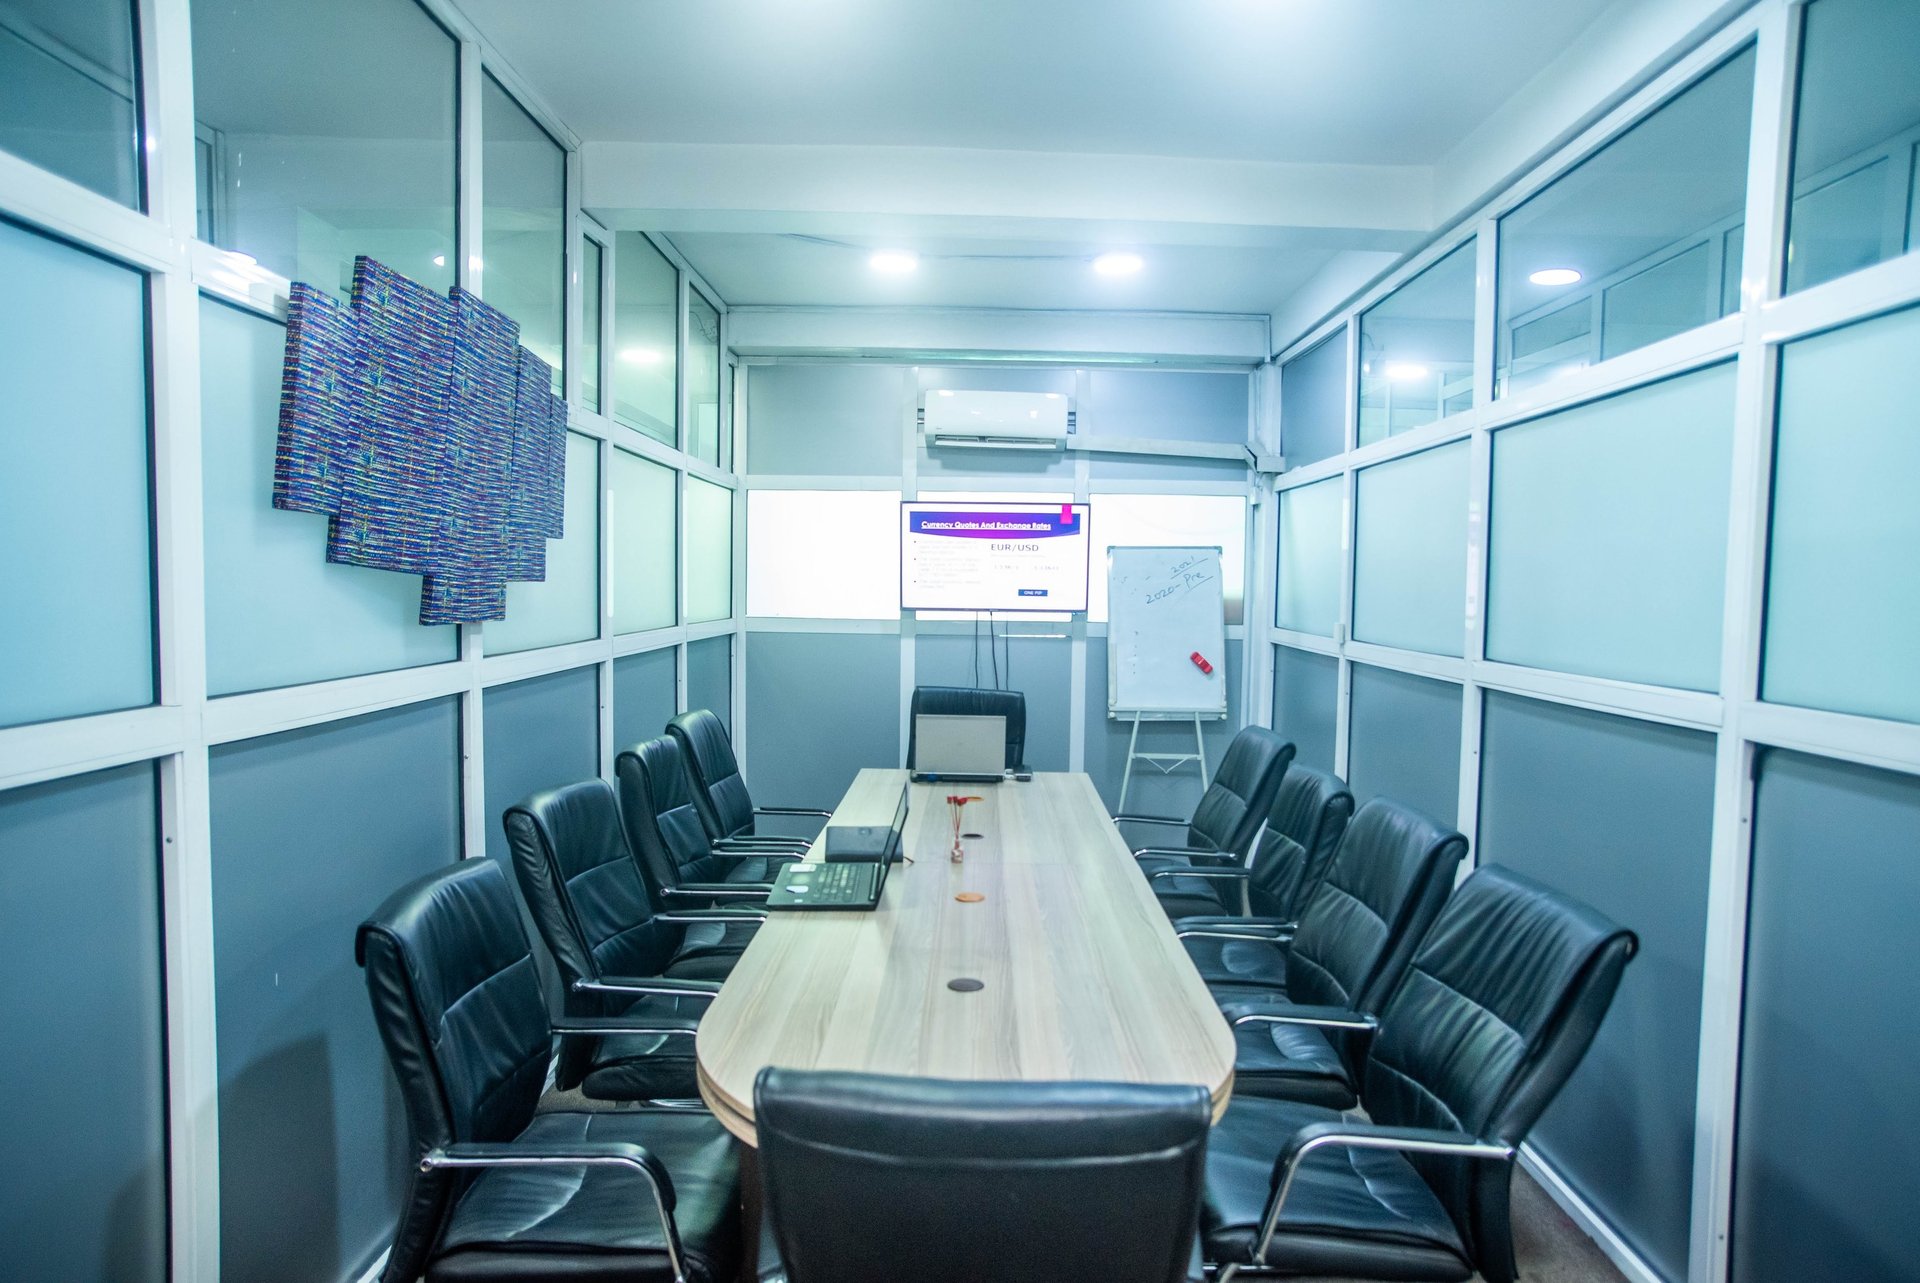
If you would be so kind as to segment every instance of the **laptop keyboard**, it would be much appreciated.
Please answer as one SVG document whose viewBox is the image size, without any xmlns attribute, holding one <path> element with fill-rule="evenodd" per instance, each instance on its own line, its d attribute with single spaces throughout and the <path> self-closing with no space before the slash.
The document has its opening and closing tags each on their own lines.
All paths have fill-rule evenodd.
<svg viewBox="0 0 1920 1283">
<path fill-rule="evenodd" d="M 800 902 L 819 903 L 864 902 L 868 897 L 875 865 L 849 862 L 820 863 L 804 873 L 799 866 L 790 866 L 786 883 L 783 890 Z"/>
</svg>

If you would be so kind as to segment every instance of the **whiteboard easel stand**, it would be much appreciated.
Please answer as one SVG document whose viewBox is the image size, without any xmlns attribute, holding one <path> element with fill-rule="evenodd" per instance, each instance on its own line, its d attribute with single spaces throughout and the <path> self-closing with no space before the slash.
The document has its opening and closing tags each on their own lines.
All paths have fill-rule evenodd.
<svg viewBox="0 0 1920 1283">
<path fill-rule="evenodd" d="M 1193 753 L 1138 752 L 1137 745 L 1140 726 L 1143 720 L 1174 720 L 1167 714 L 1149 715 L 1134 710 L 1127 758 L 1116 811 L 1124 813 L 1135 761 L 1145 761 L 1168 776 L 1188 762 L 1197 763 L 1203 794 L 1209 785 L 1202 725 L 1202 714 L 1198 712 L 1191 714 L 1195 738 L 1195 749 Z"/>
</svg>

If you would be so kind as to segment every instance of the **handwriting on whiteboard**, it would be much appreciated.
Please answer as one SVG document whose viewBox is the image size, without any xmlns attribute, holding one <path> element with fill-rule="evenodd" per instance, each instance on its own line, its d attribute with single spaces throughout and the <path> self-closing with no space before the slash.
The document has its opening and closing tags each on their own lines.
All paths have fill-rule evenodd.
<svg viewBox="0 0 1920 1283">
<path fill-rule="evenodd" d="M 1213 576 L 1202 572 L 1186 571 L 1180 575 L 1180 581 L 1155 590 L 1144 597 L 1144 604 L 1151 605 L 1178 594 L 1183 595 L 1202 585 L 1212 582 Z"/>
</svg>

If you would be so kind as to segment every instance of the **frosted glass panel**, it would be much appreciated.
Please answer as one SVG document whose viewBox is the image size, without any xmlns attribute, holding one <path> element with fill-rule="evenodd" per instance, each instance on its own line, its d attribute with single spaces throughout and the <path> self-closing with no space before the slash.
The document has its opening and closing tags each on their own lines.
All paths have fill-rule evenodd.
<svg viewBox="0 0 1920 1283">
<path fill-rule="evenodd" d="M 1460 442 L 1366 469 L 1358 473 L 1353 636 L 1356 640 L 1456 656 L 1463 654 L 1470 453 L 1468 443 Z"/>
<path fill-rule="evenodd" d="M 732 691 L 732 637 L 723 635 L 690 642 L 686 648 L 687 684 L 687 704 L 690 709 L 706 709 L 713 712 L 731 734 Z"/>
<path fill-rule="evenodd" d="M 244 252 L 275 272 L 344 295 L 350 287 L 355 254 L 371 255 L 409 278 L 442 292 L 454 283 L 457 43 L 420 5 L 389 0 L 250 0 L 191 5 L 193 106 L 203 140 L 197 149 L 201 233 L 223 248 Z"/>
<path fill-rule="evenodd" d="M 1114 546 L 1220 546 L 1226 623 L 1243 623 L 1246 531 L 1246 502 L 1238 496 L 1095 494 L 1090 497 L 1092 542 L 1088 621 L 1101 622 L 1108 620 L 1107 551 Z"/>
<path fill-rule="evenodd" d="M 1475 287 L 1476 241 L 1471 238 L 1361 316 L 1358 439 L 1362 446 L 1469 408 L 1473 401 L 1473 318 Z"/>
<path fill-rule="evenodd" d="M 611 604 L 614 632 L 627 633 L 672 626 L 676 620 L 677 559 L 674 539 L 677 528 L 675 470 L 616 448 L 612 453 L 610 484 Z"/>
<path fill-rule="evenodd" d="M 200 308 L 208 684 L 214 696 L 450 661 L 458 657 L 458 628 L 419 626 L 420 577 L 326 562 L 327 517 L 273 509 L 271 501 L 285 327 L 277 322 L 203 298 Z"/>
<path fill-rule="evenodd" d="M 1920 578 L 1913 571 L 1920 547 L 1920 509 L 1913 497 L 1920 476 L 1920 412 L 1911 395 L 1912 372 L 1920 366 L 1920 310 L 1910 310 L 1791 344 L 1782 355 L 1763 692 L 1767 700 L 1920 722 Z"/>
<path fill-rule="evenodd" d="M 1732 365 L 1723 365 L 1494 433 L 1487 650 L 1490 659 L 1603 677 L 1711 691 L 1717 689 L 1727 532 L 1735 378 Z"/>
<path fill-rule="evenodd" d="M 154 700 L 146 352 L 145 281 L 141 275 L 0 221 L 0 482 L 0 697 L 0 726 L 141 706 Z"/>
<path fill-rule="evenodd" d="M 747 492 L 747 612 L 750 616 L 853 619 L 898 619 L 899 615 L 900 492 L 757 490 Z M 766 367 L 822 370 L 829 367 Z"/>
<path fill-rule="evenodd" d="M 1273 727 L 1282 737 L 1296 744 L 1295 764 L 1331 773 L 1334 765 L 1338 695 L 1338 661 L 1335 657 L 1278 645 L 1274 649 L 1274 690 Z"/>
<path fill-rule="evenodd" d="M 1281 368 L 1281 418 L 1282 448 L 1287 468 L 1295 468 L 1339 454 L 1344 450 L 1347 391 L 1346 331 L 1341 330 Z"/>
<path fill-rule="evenodd" d="M 487 302 L 507 313 L 520 324 L 520 343 L 546 362 L 553 374 L 555 393 L 561 392 L 565 298 L 564 279 L 565 152 L 490 75 L 484 77 L 482 94 L 484 153 L 482 172 L 484 197 L 481 290 Z"/>
<path fill-rule="evenodd" d="M 732 490 L 689 476 L 687 480 L 686 507 L 685 561 L 687 578 L 687 623 L 699 623 L 731 616 L 732 582 Z"/>
<path fill-rule="evenodd" d="M 639 232 L 619 232 L 615 238 L 614 324 L 615 328 L 612 373 L 614 417 L 667 444 L 677 446 L 678 273 L 672 264 Z"/>
<path fill-rule="evenodd" d="M 584 249 L 581 276 L 583 316 L 581 342 L 580 398 L 584 409 L 594 413 L 604 413 L 601 391 L 602 327 L 604 318 L 603 293 L 604 250 L 598 242 L 583 238 Z"/>
<path fill-rule="evenodd" d="M 0 148 L 128 206 L 139 207 L 141 187 L 137 151 L 138 114 L 133 4 L 126 0 L 11 0 L 0 8 Z"/>
<path fill-rule="evenodd" d="M 687 348 L 687 377 L 689 425 L 688 453 L 709 463 L 719 466 L 721 373 L 720 314 L 697 290 L 689 290 Z"/>
<path fill-rule="evenodd" d="M 1915 248 L 1911 229 L 1917 212 L 1910 167 L 1914 132 L 1920 125 L 1920 80 L 1912 71 L 1920 55 L 1920 6 L 1909 0 L 1818 0 L 1806 9 L 1798 103 L 1786 286 L 1789 291 L 1824 282 Z"/>
<path fill-rule="evenodd" d="M 546 580 L 507 584 L 506 620 L 485 625 L 484 644 L 488 654 L 508 653 L 591 639 L 599 635 L 598 494 L 599 485 L 598 444 L 592 439 L 570 431 L 567 440 L 564 516 L 565 538 L 547 541 Z"/>
<path fill-rule="evenodd" d="M 1461 763 L 1462 690 L 1453 683 L 1362 664 L 1351 665 L 1348 778 L 1357 803 L 1383 796 L 1416 809 L 1449 826 L 1456 823 Z"/>
<path fill-rule="evenodd" d="M 1499 221 L 1496 396 L 1534 385 L 1699 325 L 1719 315 L 1728 300 L 1707 250 L 1744 213 L 1755 60 L 1750 44 Z M 1595 335 L 1594 297 L 1602 299 L 1602 331 Z"/>
<path fill-rule="evenodd" d="M 1333 637 L 1339 618 L 1341 578 L 1344 567 L 1344 478 L 1334 478 L 1283 492 L 1280 496 L 1277 613 L 1277 625 L 1282 628 Z"/>
</svg>

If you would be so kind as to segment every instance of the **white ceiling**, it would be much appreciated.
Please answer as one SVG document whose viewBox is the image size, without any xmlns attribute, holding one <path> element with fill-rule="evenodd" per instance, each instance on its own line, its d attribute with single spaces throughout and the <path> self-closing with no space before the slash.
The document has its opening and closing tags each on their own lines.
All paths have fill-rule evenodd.
<svg viewBox="0 0 1920 1283">
<path fill-rule="evenodd" d="M 664 232 L 730 304 L 1155 310 L 1270 314 L 1359 282 L 1432 233 L 1437 168 L 1509 104 L 1537 96 L 1591 40 L 1604 46 L 1643 11 L 1716 0 L 1083 0 L 459 0 L 476 27 L 582 142 L 586 206 L 610 226 Z M 864 263 L 873 246 L 913 248 L 923 267 L 906 278 L 877 278 Z M 1119 245 L 1142 253 L 1148 270 L 1120 281 L 1094 276 L 1087 260 Z"/>
</svg>

